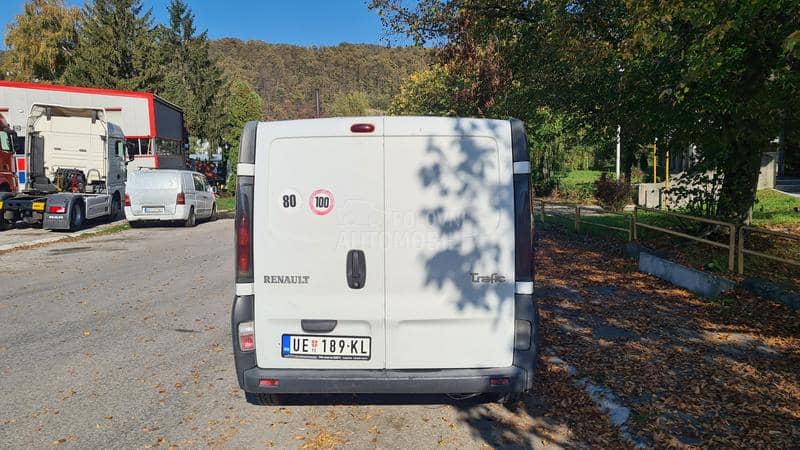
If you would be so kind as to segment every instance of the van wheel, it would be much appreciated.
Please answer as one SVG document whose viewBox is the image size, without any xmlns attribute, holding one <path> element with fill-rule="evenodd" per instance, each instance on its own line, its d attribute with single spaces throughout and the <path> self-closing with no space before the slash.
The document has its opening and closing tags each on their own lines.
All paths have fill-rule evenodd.
<svg viewBox="0 0 800 450">
<path fill-rule="evenodd" d="M 216 221 L 217 219 L 217 209 L 216 204 L 215 202 L 212 206 L 212 209 L 211 214 L 209 217 L 209 221 Z"/>
<path fill-rule="evenodd" d="M 267 406 L 278 405 L 280 404 L 276 396 L 272 394 L 261 393 L 257 393 L 245 392 L 245 398 L 247 402 L 253 405 L 262 406 Z"/>
<path fill-rule="evenodd" d="M 69 231 L 75 231 L 80 229 L 84 226 L 85 216 L 83 208 L 83 204 L 78 202 L 73 204 L 71 210 L 70 214 Z"/>
<path fill-rule="evenodd" d="M 186 227 L 194 227 L 196 224 L 196 218 L 194 210 L 194 207 L 191 207 L 189 214 L 187 218 L 184 223 L 185 228 Z"/>
</svg>

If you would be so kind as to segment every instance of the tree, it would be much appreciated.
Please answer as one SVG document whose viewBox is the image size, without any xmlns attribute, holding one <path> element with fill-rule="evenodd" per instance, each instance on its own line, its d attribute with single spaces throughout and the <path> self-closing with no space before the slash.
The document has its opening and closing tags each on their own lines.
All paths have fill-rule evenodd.
<svg viewBox="0 0 800 450">
<path fill-rule="evenodd" d="M 455 97 L 460 88 L 458 81 L 444 65 L 436 64 L 429 68 L 412 74 L 402 82 L 399 93 L 393 99 L 388 110 L 390 114 L 399 115 L 429 115 L 436 116 L 455 115 L 454 102 Z"/>
<path fill-rule="evenodd" d="M 151 10 L 143 11 L 141 0 L 95 0 L 84 5 L 83 16 L 79 23 L 79 42 L 73 58 L 64 75 L 64 79 L 68 84 L 116 89 L 152 91 L 159 85 L 163 73 L 159 63 L 155 36 L 152 24 Z"/>
<path fill-rule="evenodd" d="M 193 137 L 218 142 L 221 138 L 209 124 L 208 116 L 214 114 L 219 108 L 216 95 L 222 86 L 221 72 L 209 55 L 209 44 L 206 31 L 197 34 L 194 24 L 194 14 L 183 0 L 172 0 L 168 7 L 169 19 L 169 26 L 159 26 L 157 32 L 159 36 L 161 66 L 164 70 L 164 79 L 158 93 L 173 102 L 183 107 L 186 128 Z"/>
<path fill-rule="evenodd" d="M 238 78 L 232 80 L 226 87 L 223 94 L 225 97 L 223 114 L 220 126 L 223 142 L 231 147 L 226 157 L 231 169 L 231 176 L 235 176 L 238 161 L 239 145 L 244 124 L 253 120 L 259 120 L 263 117 L 262 106 L 262 99 L 248 82 Z"/>
<path fill-rule="evenodd" d="M 367 115 L 370 108 L 368 95 L 362 91 L 353 92 L 340 94 L 336 96 L 327 111 L 326 115 L 338 117 L 359 116 L 363 116 Z"/>
<path fill-rule="evenodd" d="M 627 159 L 631 162 L 637 144 L 650 143 L 657 137 L 661 147 L 680 151 L 696 143 L 701 159 L 697 169 L 718 172 L 722 181 L 716 214 L 731 220 L 744 221 L 753 202 L 761 154 L 770 140 L 778 136 L 782 119 L 798 109 L 797 61 L 792 59 L 798 44 L 797 31 L 800 27 L 800 3 L 795 0 L 702 0 L 691 2 L 638 2 L 631 0 L 557 0 L 538 2 L 519 0 L 425 0 L 408 9 L 402 0 L 373 0 L 372 7 L 379 10 L 388 29 L 410 35 L 419 43 L 438 43 L 443 61 L 464 73 L 484 71 L 488 76 L 477 84 L 488 93 L 467 92 L 469 98 L 488 115 L 504 111 L 527 120 L 542 106 L 585 124 L 584 128 L 607 140 L 619 123 L 624 129 Z M 508 95 L 499 99 L 495 72 Z M 497 62 L 487 68 L 482 52 Z"/>
<path fill-rule="evenodd" d="M 23 81 L 58 81 L 71 58 L 72 49 L 77 42 L 77 24 L 81 11 L 75 7 L 66 7 L 63 0 L 30 0 L 24 4 L 24 11 L 15 17 L 15 21 L 8 25 L 5 42 L 8 49 L 1 70 L 8 74 L 11 79 Z"/>
</svg>

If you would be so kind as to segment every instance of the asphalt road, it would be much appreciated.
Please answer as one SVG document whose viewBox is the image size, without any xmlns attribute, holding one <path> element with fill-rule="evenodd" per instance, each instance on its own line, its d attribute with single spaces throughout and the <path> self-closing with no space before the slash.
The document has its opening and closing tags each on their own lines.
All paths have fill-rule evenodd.
<svg viewBox="0 0 800 450">
<path fill-rule="evenodd" d="M 474 401 L 451 401 L 447 397 L 295 396 L 283 399 L 291 405 L 263 408 L 247 404 L 236 383 L 232 360 L 229 316 L 233 293 L 232 220 L 221 220 L 191 228 L 148 228 L 0 254 L 0 418 L 0 448 L 214 447 L 219 448 L 327 448 L 338 446 L 357 448 L 480 448 L 493 447 L 550 448 L 566 441 L 570 430 L 557 429 L 547 438 L 512 428 L 518 417 L 501 406 Z"/>
</svg>

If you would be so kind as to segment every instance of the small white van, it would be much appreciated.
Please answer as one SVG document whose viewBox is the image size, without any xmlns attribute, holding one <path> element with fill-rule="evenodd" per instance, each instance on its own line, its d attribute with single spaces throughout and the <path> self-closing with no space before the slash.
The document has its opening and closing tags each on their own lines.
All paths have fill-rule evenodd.
<svg viewBox="0 0 800 450">
<path fill-rule="evenodd" d="M 138 170 L 129 171 L 127 177 L 124 212 L 127 220 L 133 227 L 143 222 L 164 221 L 182 222 L 187 227 L 193 227 L 198 219 L 208 219 L 212 220 L 216 218 L 216 198 L 205 176 L 199 173 L 186 170 L 154 169 L 142 168 Z"/>
<path fill-rule="evenodd" d="M 232 311 L 233 349 L 239 384 L 250 403 L 265 404 L 274 401 L 274 393 L 497 393 L 503 398 L 532 389 L 537 351 L 538 312 L 533 298 L 532 243 L 530 208 L 530 165 L 523 123 L 519 121 L 426 117 L 364 117 L 249 123 L 244 127 L 239 156 L 236 202 L 236 293 Z"/>
</svg>

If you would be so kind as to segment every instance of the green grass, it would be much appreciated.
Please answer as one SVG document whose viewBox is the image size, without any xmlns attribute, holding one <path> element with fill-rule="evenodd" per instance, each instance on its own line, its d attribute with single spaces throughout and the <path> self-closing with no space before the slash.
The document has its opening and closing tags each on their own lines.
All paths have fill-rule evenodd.
<svg viewBox="0 0 800 450">
<path fill-rule="evenodd" d="M 784 225 L 800 225 L 800 212 L 794 210 L 796 209 L 800 210 L 800 198 L 792 196 L 772 190 L 762 190 L 757 192 L 757 201 L 753 208 L 753 224 L 761 226 Z"/>
<path fill-rule="evenodd" d="M 574 170 L 567 173 L 564 177 L 559 180 L 561 186 L 567 187 L 580 185 L 581 184 L 592 184 L 595 180 L 599 179 L 602 173 L 601 171 L 591 170 Z"/>
<path fill-rule="evenodd" d="M 564 199 L 584 203 L 592 200 L 594 191 L 594 183 L 600 176 L 602 172 L 594 170 L 573 170 L 558 178 L 558 196 Z"/>
<path fill-rule="evenodd" d="M 218 211 L 222 211 L 233 210 L 235 207 L 235 197 L 231 196 L 224 196 L 216 199 L 217 207 Z"/>
</svg>

